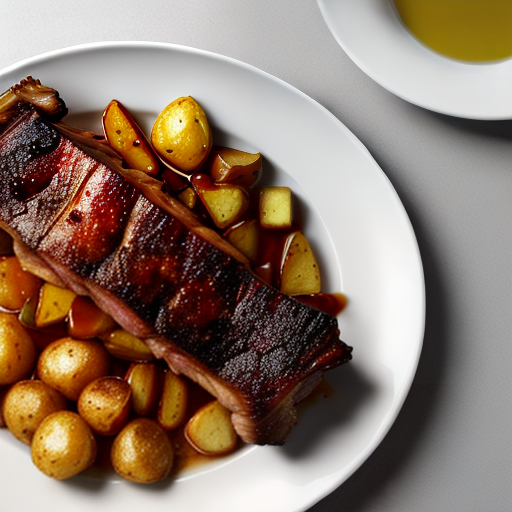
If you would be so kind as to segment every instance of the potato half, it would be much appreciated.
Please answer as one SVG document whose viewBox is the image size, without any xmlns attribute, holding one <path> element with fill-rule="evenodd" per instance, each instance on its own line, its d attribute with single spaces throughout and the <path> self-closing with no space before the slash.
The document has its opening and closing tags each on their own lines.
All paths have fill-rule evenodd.
<svg viewBox="0 0 512 512">
<path fill-rule="evenodd" d="M 185 437 L 192 447 L 202 454 L 211 456 L 225 454 L 235 449 L 237 442 L 237 436 L 231 421 L 231 412 L 216 400 L 200 408 L 188 422 L 185 429 Z"/>
</svg>

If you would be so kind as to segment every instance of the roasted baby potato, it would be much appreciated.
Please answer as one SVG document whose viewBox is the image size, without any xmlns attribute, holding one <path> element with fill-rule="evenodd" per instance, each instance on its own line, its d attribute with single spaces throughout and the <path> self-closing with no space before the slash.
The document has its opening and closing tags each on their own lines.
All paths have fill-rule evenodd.
<svg viewBox="0 0 512 512">
<path fill-rule="evenodd" d="M 65 410 L 67 405 L 67 401 L 63 395 L 40 380 L 31 379 L 19 381 L 12 386 L 6 395 L 3 405 L 3 413 L 5 422 L 7 427 L 16 438 L 25 444 L 30 445 L 35 431 L 42 421 L 48 416 L 56 411 Z"/>
<path fill-rule="evenodd" d="M 42 286 L 40 290 L 37 308 L 35 314 L 35 327 L 40 328 L 63 321 L 67 317 L 73 302 L 77 295 L 70 290 L 56 286 L 50 283 L 45 282 Z"/>
<path fill-rule="evenodd" d="M 291 226 L 292 222 L 292 195 L 290 187 L 266 187 L 261 190 L 259 207 L 260 223 L 262 227 L 272 229 L 287 228 Z"/>
<path fill-rule="evenodd" d="M 30 376 L 34 369 L 37 355 L 35 344 L 27 330 L 21 325 L 16 316 L 8 313 L 0 312 L 0 385 L 7 385 Z"/>
<path fill-rule="evenodd" d="M 81 393 L 77 405 L 79 414 L 83 417 L 95 433 L 107 436 L 113 435 L 119 432 L 126 422 L 130 411 L 131 403 L 131 387 L 126 381 L 118 377 L 111 376 L 107 376 L 96 379 L 85 387 Z"/>
<path fill-rule="evenodd" d="M 160 114 L 154 124 L 151 135 L 151 142 L 158 155 L 166 162 L 184 172 L 192 172 L 198 169 L 206 160 L 212 147 L 212 133 L 206 116 L 203 110 L 196 100 L 190 97 L 180 97 L 168 105 Z"/>
<path fill-rule="evenodd" d="M 233 226 L 227 231 L 225 235 L 229 242 L 248 258 L 249 262 L 254 262 L 256 259 L 258 254 L 259 232 L 259 228 L 258 221 L 254 219 L 250 220 L 247 220 Z"/>
<path fill-rule="evenodd" d="M 318 265 L 309 243 L 304 235 L 300 232 L 295 232 L 288 237 L 285 247 L 285 252 L 281 274 L 281 283 L 280 288 L 281 292 L 287 295 L 303 295 L 319 293 L 321 290 L 321 278 Z"/>
<path fill-rule="evenodd" d="M 260 153 L 250 153 L 227 147 L 219 147 L 212 150 L 211 158 L 210 173 L 214 181 L 221 183 L 228 183 L 228 182 L 246 187 L 252 186 L 258 178 L 262 167 L 262 158 Z"/>
<path fill-rule="evenodd" d="M 174 449 L 165 431 L 156 421 L 146 418 L 138 418 L 127 424 L 115 438 L 111 451 L 111 461 L 116 472 L 125 479 L 144 484 L 157 482 L 165 478 L 171 471 L 174 460 Z"/>
<path fill-rule="evenodd" d="M 41 285 L 41 279 L 22 269 L 17 257 L 12 256 L 10 257 L 0 257 L 0 308 L 11 311 L 19 311 L 29 297 L 36 295 Z"/>
<path fill-rule="evenodd" d="M 142 171 L 155 177 L 159 171 L 159 161 L 146 137 L 141 129 L 123 105 L 118 100 L 112 100 L 106 108 L 103 114 L 103 127 L 105 136 L 110 145 L 121 155 L 129 167 L 135 169 Z"/>
<path fill-rule="evenodd" d="M 202 454 L 213 456 L 227 453 L 235 449 L 237 442 L 237 436 L 232 424 L 230 411 L 228 410 L 215 399 L 198 410 L 188 422 L 185 429 L 185 437 L 192 447 Z"/>
<path fill-rule="evenodd" d="M 108 353 L 100 342 L 92 340 L 78 340 L 68 337 L 50 343 L 39 356 L 37 367 L 37 377 L 60 392 L 69 399 L 74 401 L 78 400 L 81 392 L 88 384 L 96 379 L 108 375 L 110 360 Z"/>
<path fill-rule="evenodd" d="M 150 361 L 154 359 L 154 357 L 152 353 L 143 341 L 122 329 L 117 329 L 108 333 L 100 335 L 100 337 L 106 349 L 112 356 L 129 361 Z"/>
<path fill-rule="evenodd" d="M 144 416 L 149 414 L 156 408 L 161 392 L 161 370 L 156 364 L 150 363 L 136 363 L 131 365 L 126 375 L 126 380 L 130 386 L 132 391 L 132 401 L 135 412 L 139 415 Z"/>
<path fill-rule="evenodd" d="M 187 386 L 184 380 L 168 369 L 164 374 L 162 393 L 158 410 L 158 422 L 167 430 L 173 430 L 182 424 L 186 417 L 188 401 L 188 393 Z"/>
<path fill-rule="evenodd" d="M 69 411 L 59 411 L 49 415 L 41 422 L 34 435 L 31 447 L 32 459 L 37 468 L 45 474 L 58 480 L 63 480 L 75 476 L 91 466 L 95 459 L 97 450 L 96 440 L 88 424 L 76 413 Z"/>
<path fill-rule="evenodd" d="M 248 209 L 249 203 L 249 196 L 245 189 L 241 186 L 229 184 L 223 185 L 216 185 L 203 179 L 193 179 L 193 184 L 196 192 L 208 211 L 216 226 L 221 229 L 224 229 L 238 221 Z"/>
<path fill-rule="evenodd" d="M 97 337 L 101 334 L 111 330 L 115 327 L 115 323 L 112 318 L 97 307 L 88 297 L 76 296 L 73 301 L 70 308 L 68 318 L 68 323 L 69 333 L 71 337 L 82 339 L 87 339 Z"/>
</svg>

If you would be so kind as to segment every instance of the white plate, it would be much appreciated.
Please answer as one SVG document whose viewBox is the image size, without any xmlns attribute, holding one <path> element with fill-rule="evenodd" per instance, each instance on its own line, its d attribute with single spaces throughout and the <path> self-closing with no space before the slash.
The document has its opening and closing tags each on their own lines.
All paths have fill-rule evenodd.
<svg viewBox="0 0 512 512">
<path fill-rule="evenodd" d="M 417 40 L 405 27 L 395 13 L 390 0 L 316 0 L 327 25 L 339 44 L 353 61 L 370 77 L 389 91 L 407 101 L 430 110 L 463 118 L 486 120 L 512 119 L 512 58 L 494 63 L 473 64 L 447 58 L 431 50 Z"/>
<path fill-rule="evenodd" d="M 266 511 L 293 512 L 305 510 L 340 485 L 372 453 L 393 423 L 411 386 L 422 345 L 424 325 L 424 285 L 421 261 L 415 237 L 406 213 L 391 184 L 365 148 L 347 128 L 319 104 L 287 84 L 246 64 L 199 50 L 163 44 L 126 42 L 84 45 L 40 56 L 10 67 L 0 72 L 0 91 L 30 74 L 59 91 L 69 107 L 68 123 L 99 129 L 101 112 L 112 98 L 118 99 L 140 118 L 146 131 L 161 109 L 178 96 L 193 95 L 203 106 L 215 131 L 217 141 L 244 149 L 262 151 L 268 182 L 290 184 L 300 200 L 305 214 L 305 231 L 320 256 L 328 291 L 343 290 L 351 300 L 348 307 L 339 317 L 343 339 L 354 347 L 354 361 L 327 374 L 335 394 L 304 409 L 299 424 L 284 447 L 248 447 L 226 459 L 192 470 L 173 482 L 154 486 L 136 486 L 120 480 L 79 477 L 67 482 L 56 482 L 38 472 L 31 464 L 28 448 L 15 441 L 7 431 L 0 432 L 0 476 L 3 508 L 11 510 L 65 511 L 91 511 L 95 505 L 104 512 L 119 510 L 125 512 L 183 510 L 191 511 L 256 512 Z"/>
</svg>

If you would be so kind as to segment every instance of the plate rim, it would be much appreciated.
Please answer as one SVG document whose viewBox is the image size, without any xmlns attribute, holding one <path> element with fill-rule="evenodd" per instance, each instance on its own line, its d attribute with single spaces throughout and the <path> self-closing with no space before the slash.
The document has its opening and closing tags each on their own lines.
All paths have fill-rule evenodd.
<svg viewBox="0 0 512 512">
<path fill-rule="evenodd" d="M 25 67 L 70 54 L 85 52 L 92 50 L 113 49 L 119 48 L 125 50 L 131 47 L 155 48 L 167 50 L 197 54 L 226 62 L 245 68 L 279 84 L 299 95 L 327 115 L 359 149 L 371 163 L 372 167 L 385 182 L 393 198 L 393 203 L 401 209 L 407 227 L 408 235 L 413 242 L 418 274 L 416 278 L 421 287 L 417 292 L 418 304 L 418 312 L 421 320 L 417 325 L 417 338 L 416 349 L 408 375 L 399 395 L 393 399 L 394 408 L 385 423 L 376 433 L 371 442 L 353 459 L 351 464 L 339 478 L 331 479 L 330 483 L 322 488 L 322 492 L 309 499 L 297 512 L 306 510 L 331 493 L 348 479 L 372 454 L 381 443 L 395 422 L 409 393 L 416 375 L 422 352 L 425 331 L 426 313 L 426 302 L 425 279 L 421 254 L 413 226 L 405 208 L 396 190 L 388 177 L 363 143 L 351 130 L 324 106 L 294 86 L 275 76 L 248 63 L 214 52 L 179 44 L 145 41 L 125 40 L 127 41 L 101 41 L 74 45 L 32 56 L 10 65 L 0 70 L 0 78 L 7 74 L 15 72 Z"/>
</svg>

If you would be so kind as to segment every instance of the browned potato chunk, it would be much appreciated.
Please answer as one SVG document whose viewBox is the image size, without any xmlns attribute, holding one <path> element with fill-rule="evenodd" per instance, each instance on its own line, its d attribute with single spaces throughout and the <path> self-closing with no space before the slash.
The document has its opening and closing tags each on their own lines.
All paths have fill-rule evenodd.
<svg viewBox="0 0 512 512">
<path fill-rule="evenodd" d="M 14 255 L 10 257 L 4 257 L 0 258 L 0 307 L 12 311 L 19 311 L 29 297 L 36 295 L 41 285 L 41 280 L 28 272 L 23 270 L 18 260 Z"/>
<path fill-rule="evenodd" d="M 258 178 L 262 164 L 262 158 L 260 153 L 253 154 L 227 147 L 217 147 L 212 152 L 212 161 L 210 169 L 210 173 L 214 181 L 222 183 L 232 182 L 231 183 L 247 187 L 252 186 Z"/>
<path fill-rule="evenodd" d="M 154 176 L 158 174 L 159 168 L 159 162 L 157 157 L 154 153 L 149 142 L 141 129 L 123 105 L 118 100 L 112 100 L 106 108 L 103 115 L 103 125 L 105 136 L 110 145 L 123 157 L 129 167 L 135 169 L 142 171 Z"/>
<path fill-rule="evenodd" d="M 112 356 L 129 361 L 149 361 L 154 359 L 153 354 L 143 341 L 122 329 L 117 329 L 106 334 L 100 336 L 106 349 Z"/>
<path fill-rule="evenodd" d="M 146 418 L 138 418 L 127 424 L 116 437 L 111 450 L 111 458 L 114 469 L 122 477 L 135 482 L 144 484 L 157 482 L 165 478 L 171 471 L 174 460 L 174 449 L 164 429 L 156 421 Z"/>
<path fill-rule="evenodd" d="M 142 416 L 146 415 L 152 412 L 156 407 L 161 391 L 160 381 L 161 377 L 161 370 L 156 364 L 150 363 L 137 363 L 131 365 L 125 378 L 131 387 L 132 393 L 132 399 L 133 407 L 136 413 Z"/>
<path fill-rule="evenodd" d="M 69 333 L 71 337 L 82 339 L 87 339 L 97 337 L 101 334 L 113 329 L 116 326 L 114 320 L 108 315 L 101 310 L 87 297 L 76 296 L 72 302 L 68 317 Z"/>
<path fill-rule="evenodd" d="M 216 400 L 207 404 L 197 411 L 187 424 L 185 430 L 185 435 L 187 440 L 193 448 L 205 455 L 218 455 L 227 453 L 235 449 L 237 442 L 237 436 L 232 424 L 230 412 Z"/>
<path fill-rule="evenodd" d="M 237 222 L 247 210 L 249 205 L 249 196 L 245 189 L 241 186 L 228 184 L 224 185 L 216 185 L 209 183 L 202 184 L 202 180 L 193 179 L 193 183 L 197 193 L 217 227 L 223 229 Z"/>
<path fill-rule="evenodd" d="M 184 422 L 186 416 L 188 401 L 188 393 L 187 386 L 184 380 L 169 370 L 167 370 L 164 375 L 163 388 L 158 411 L 158 422 L 167 430 L 171 430 L 176 428 Z"/>
<path fill-rule="evenodd" d="M 22 380 L 13 385 L 9 390 L 5 398 L 3 405 L 3 412 L 6 425 L 15 437 L 25 444 L 30 445 L 35 431 L 42 421 L 48 416 L 54 412 L 66 409 L 67 401 L 63 395 L 43 382 L 38 380 Z"/>
<path fill-rule="evenodd" d="M 92 340 L 78 340 L 68 337 L 50 343 L 40 355 L 37 366 L 37 376 L 43 381 L 60 392 L 70 400 L 76 401 L 84 388 L 91 382 L 100 377 L 106 376 L 109 370 L 110 360 L 108 353 L 100 342 Z"/>
<path fill-rule="evenodd" d="M 291 189 L 287 187 L 266 187 L 261 190 L 259 207 L 260 217 L 260 222 L 263 227 L 272 229 L 287 228 L 292 225 L 292 196 Z"/>
<path fill-rule="evenodd" d="M 259 232 L 259 228 L 258 221 L 254 219 L 242 222 L 230 228 L 225 235 L 230 243 L 235 247 L 253 263 L 256 259 L 258 254 Z"/>
<path fill-rule="evenodd" d="M 35 315 L 35 326 L 40 328 L 63 321 L 67 316 L 70 310 L 76 294 L 70 290 L 56 286 L 50 283 L 44 283 L 41 288 L 37 307 Z"/>
<path fill-rule="evenodd" d="M 45 474 L 58 480 L 62 480 L 73 477 L 91 466 L 95 459 L 97 450 L 96 441 L 90 428 L 84 420 L 76 413 L 69 411 L 58 411 L 46 417 L 36 430 L 31 444 L 32 459 L 37 468 Z"/>
<path fill-rule="evenodd" d="M 285 255 L 281 273 L 281 292 L 287 295 L 303 295 L 319 293 L 321 290 L 321 278 L 318 265 L 312 250 L 305 236 L 300 232 L 295 232 L 288 237 L 285 247 Z"/>
<path fill-rule="evenodd" d="M 36 360 L 36 345 L 27 331 L 18 320 L 17 317 L 11 314 L 0 312 L 0 385 L 4 385 L 11 384 L 27 377 L 33 372 Z"/>
<path fill-rule="evenodd" d="M 106 376 L 95 380 L 86 386 L 81 393 L 77 404 L 79 413 L 86 421 L 95 433 L 106 436 L 113 435 L 119 432 L 126 422 L 129 414 L 131 403 L 131 389 L 129 384 L 121 378 L 112 376 Z"/>
<path fill-rule="evenodd" d="M 180 97 L 168 105 L 157 118 L 152 129 L 151 140 L 154 148 L 163 160 L 185 172 L 193 172 L 201 166 L 208 156 L 212 146 L 212 133 L 206 116 L 203 110 L 196 100 L 190 97 Z"/>
</svg>

